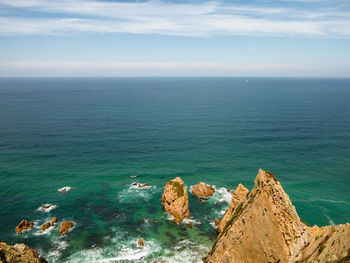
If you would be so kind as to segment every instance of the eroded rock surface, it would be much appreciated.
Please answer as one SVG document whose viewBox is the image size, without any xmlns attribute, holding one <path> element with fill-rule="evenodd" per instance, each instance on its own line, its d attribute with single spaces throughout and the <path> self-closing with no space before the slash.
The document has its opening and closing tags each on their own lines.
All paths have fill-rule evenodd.
<svg viewBox="0 0 350 263">
<path fill-rule="evenodd" d="M 234 192 L 233 191 L 232 198 L 230 204 L 230 206 L 226 211 L 222 219 L 218 225 L 217 231 L 220 233 L 223 229 L 232 216 L 233 212 L 235 209 L 239 204 L 241 202 L 245 199 L 249 192 L 250 191 L 241 184 L 239 184 Z"/>
<path fill-rule="evenodd" d="M 269 262 L 291 263 L 300 262 L 308 263 L 315 262 L 350 262 L 350 224 L 334 226 L 327 226 L 320 228 L 316 226 L 310 227 L 301 221 L 288 196 L 284 191 L 282 187 L 273 174 L 260 169 L 255 180 L 255 185 L 252 191 L 236 203 L 231 206 L 235 209 L 230 211 L 229 219 L 221 227 L 221 231 L 211 251 L 203 261 L 207 263 L 236 263 Z"/>
<path fill-rule="evenodd" d="M 62 222 L 60 226 L 59 233 L 61 236 L 64 233 L 68 232 L 70 228 L 72 228 L 74 225 L 74 223 L 70 221 L 66 221 Z"/>
<path fill-rule="evenodd" d="M 30 229 L 33 227 L 33 222 L 28 222 L 28 221 L 24 219 L 19 223 L 20 224 L 16 226 L 15 231 L 18 232 L 16 233 L 21 232 L 25 230 Z"/>
<path fill-rule="evenodd" d="M 193 186 L 192 190 L 192 194 L 197 196 L 206 198 L 213 195 L 215 191 L 215 188 L 214 190 L 213 186 L 205 184 L 204 182 L 199 182 L 197 185 Z"/>
<path fill-rule="evenodd" d="M 50 227 L 51 225 L 51 223 L 49 222 L 45 222 L 41 227 L 42 231 L 44 231 Z"/>
<path fill-rule="evenodd" d="M 4 242 L 0 242 L 0 263 L 15 263 L 19 262 L 24 263 L 41 263 L 48 262 L 44 259 L 38 257 L 38 253 L 33 249 L 30 248 L 26 245 L 22 243 L 23 244 L 16 244 L 13 246 L 8 245 Z"/>
<path fill-rule="evenodd" d="M 176 177 L 175 179 L 171 180 L 166 184 L 161 200 L 165 211 L 174 216 L 174 223 L 180 223 L 185 218 L 189 218 L 190 214 L 188 202 L 188 196 L 187 189 L 184 184 L 184 183 L 180 177 Z"/>
</svg>

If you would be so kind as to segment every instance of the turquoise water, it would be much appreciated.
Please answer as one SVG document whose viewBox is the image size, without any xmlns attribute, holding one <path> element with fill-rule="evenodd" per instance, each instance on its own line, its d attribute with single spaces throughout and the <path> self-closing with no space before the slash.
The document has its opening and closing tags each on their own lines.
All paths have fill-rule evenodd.
<svg viewBox="0 0 350 263">
<path fill-rule="evenodd" d="M 291 79 L 251 78 L 248 82 L 241 78 L 110 78 L 60 79 L 43 79 L 0 79 L 0 227 L 0 240 L 10 243 L 24 242 L 36 249 L 51 262 L 152 262 L 164 259 L 168 262 L 198 262 L 208 252 L 216 237 L 216 231 L 210 223 L 216 216 L 221 217 L 229 202 L 231 196 L 225 189 L 234 189 L 240 181 L 251 190 L 258 168 L 272 171 L 281 182 L 301 217 L 311 225 L 340 224 L 350 220 L 350 79 Z M 160 199 L 165 182 L 179 175 L 189 188 L 200 181 L 216 185 L 215 196 L 205 201 L 189 196 L 190 208 L 194 228 L 174 224 L 162 209 Z M 74 230 L 59 238 L 57 227 L 41 234 L 40 225 L 55 215 L 59 221 L 71 220 L 76 223 Z M 36 223 L 35 229 L 17 235 L 13 229 L 24 218 Z M 37 209 L 45 203 L 56 204 L 57 208 L 47 213 Z M 138 189 L 132 186 L 132 182 L 149 183 L 148 189 Z M 143 237 L 145 248 L 137 247 L 137 237 Z M 57 189 L 70 185 L 71 191 L 61 194 Z M 139 175 L 131 180 L 129 175 Z"/>
</svg>

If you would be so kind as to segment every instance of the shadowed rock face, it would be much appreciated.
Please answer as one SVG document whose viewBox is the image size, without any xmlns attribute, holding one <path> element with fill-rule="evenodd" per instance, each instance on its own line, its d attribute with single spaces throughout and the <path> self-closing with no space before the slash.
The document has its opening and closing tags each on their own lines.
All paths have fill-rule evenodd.
<svg viewBox="0 0 350 263">
<path fill-rule="evenodd" d="M 192 190 L 192 194 L 197 196 L 206 198 L 213 195 L 215 191 L 213 187 L 213 186 L 205 184 L 204 182 L 200 182 L 200 183 L 194 186 L 193 186 Z"/>
<path fill-rule="evenodd" d="M 28 222 L 28 221 L 24 219 L 19 223 L 20 224 L 16 226 L 15 231 L 17 232 L 21 232 L 27 229 L 31 229 L 33 226 L 33 222 Z"/>
<path fill-rule="evenodd" d="M 235 209 L 239 204 L 241 202 L 245 199 L 249 192 L 247 188 L 246 188 L 241 184 L 239 184 L 233 194 L 232 197 L 231 201 L 230 206 L 226 211 L 221 221 L 218 226 L 217 230 L 219 233 L 223 230 L 227 223 L 230 219 Z"/>
<path fill-rule="evenodd" d="M 335 226 L 327 226 L 320 228 L 316 226 L 311 228 L 303 223 L 300 219 L 288 196 L 284 191 L 282 187 L 273 174 L 264 171 L 260 169 L 256 178 L 253 190 L 242 198 L 233 199 L 229 208 L 224 217 L 226 222 L 221 221 L 221 231 L 211 251 L 203 261 L 207 263 L 230 263 L 273 262 L 350 262 L 350 224 Z M 235 192 L 241 187 L 242 193 L 246 192 L 242 186 L 238 186 Z"/>
<path fill-rule="evenodd" d="M 166 185 L 162 196 L 161 201 L 165 210 L 174 217 L 174 223 L 180 223 L 185 218 L 189 218 L 190 214 L 188 202 L 188 196 L 187 189 L 184 184 L 181 178 L 178 177 L 174 179 L 169 181 Z"/>
<path fill-rule="evenodd" d="M 38 257 L 38 253 L 24 244 L 15 244 L 14 246 L 10 246 L 3 242 L 0 242 L 0 262 L 3 263 L 14 263 L 18 262 L 25 263 L 40 263 L 48 262 L 44 259 Z"/>
</svg>

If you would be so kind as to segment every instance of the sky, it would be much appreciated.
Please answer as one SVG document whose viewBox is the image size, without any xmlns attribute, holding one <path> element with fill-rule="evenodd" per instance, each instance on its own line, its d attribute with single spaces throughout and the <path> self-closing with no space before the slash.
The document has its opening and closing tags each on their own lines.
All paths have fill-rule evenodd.
<svg viewBox="0 0 350 263">
<path fill-rule="evenodd" d="M 280 77 L 350 77 L 350 0 L 288 0 L 172 1 L 155 0 L 147 1 L 83 0 L 0 0 L 0 77 L 60 77 L 135 76 L 239 76 Z"/>
</svg>

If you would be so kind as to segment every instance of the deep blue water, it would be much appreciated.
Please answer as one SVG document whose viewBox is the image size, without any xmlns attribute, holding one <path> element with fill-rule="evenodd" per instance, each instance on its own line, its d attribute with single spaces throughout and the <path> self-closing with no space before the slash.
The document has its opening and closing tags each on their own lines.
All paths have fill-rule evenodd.
<svg viewBox="0 0 350 263">
<path fill-rule="evenodd" d="M 0 79 L 0 239 L 9 243 L 24 242 L 35 248 L 51 262 L 131 262 L 152 262 L 156 259 L 165 259 L 169 262 L 200 262 L 200 258 L 209 250 L 216 237 L 215 229 L 209 224 L 216 216 L 221 217 L 231 197 L 225 189 L 233 190 L 240 181 L 251 190 L 258 168 L 272 171 L 288 193 L 300 216 L 311 225 L 339 224 L 350 221 L 350 79 L 317 79 L 249 78 L 249 82 L 242 78 L 84 78 L 64 79 L 48 78 L 44 79 Z M 204 202 L 190 195 L 190 210 L 195 224 L 193 228 L 172 223 L 162 209 L 160 199 L 165 182 L 179 175 L 189 188 L 200 181 L 215 185 L 217 191 L 213 197 Z M 59 221 L 72 220 L 77 224 L 70 233 L 59 238 L 57 226 L 46 233 L 40 233 L 40 225 L 55 215 Z M 37 225 L 32 231 L 17 235 L 13 229 L 24 217 Z M 38 207 L 47 202 L 58 206 L 49 213 L 38 211 Z M 138 190 L 131 186 L 134 181 L 151 184 L 150 189 Z M 62 186 L 71 186 L 71 191 L 63 194 L 57 191 Z M 146 245 L 142 248 L 136 246 L 138 237 L 142 237 Z M 129 175 L 140 175 L 135 179 L 130 179 Z"/>
</svg>

